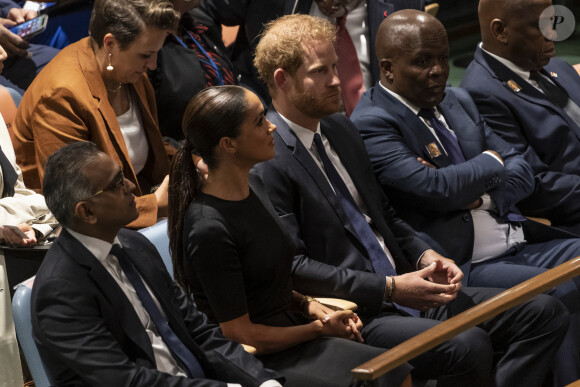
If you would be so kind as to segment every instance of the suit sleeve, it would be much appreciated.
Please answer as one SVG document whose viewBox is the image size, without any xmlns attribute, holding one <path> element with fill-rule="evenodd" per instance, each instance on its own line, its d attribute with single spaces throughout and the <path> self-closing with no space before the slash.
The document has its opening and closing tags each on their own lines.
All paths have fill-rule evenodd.
<svg viewBox="0 0 580 387">
<path fill-rule="evenodd" d="M 412 206 L 431 211 L 446 212 L 463 209 L 476 200 L 484 193 L 492 190 L 509 178 L 516 178 L 521 171 L 526 181 L 530 173 L 520 162 L 516 165 L 511 162 L 506 164 L 511 168 L 520 169 L 512 174 L 490 155 L 480 154 L 463 163 L 439 168 L 433 168 L 421 164 L 416 158 L 428 159 L 425 155 L 419 153 L 408 144 L 408 140 L 403 133 L 412 132 L 413 128 L 400 126 L 408 125 L 385 114 L 382 115 L 369 113 L 356 116 L 355 123 L 361 133 L 378 179 L 382 186 L 405 192 L 405 202 Z M 500 155 L 507 152 L 511 158 L 513 153 L 508 146 L 495 140 L 494 146 L 503 145 L 498 151 Z M 473 122 L 478 126 L 482 136 L 486 135 L 485 124 L 480 118 Z M 508 205 L 515 204 L 502 200 Z M 529 185 L 525 192 L 529 194 Z M 493 149 L 491 143 L 488 148 Z"/>
<path fill-rule="evenodd" d="M 496 151 L 503 158 L 505 176 L 489 193 L 494 200 L 500 216 L 504 216 L 510 209 L 513 206 L 530 195 L 534 188 L 534 178 L 532 169 L 521 154 L 517 151 L 507 142 L 495 133 L 485 120 L 481 117 L 478 109 L 473 101 L 466 91 L 462 89 L 453 89 L 460 99 L 459 100 L 471 119 L 483 128 L 486 144 L 486 148 Z"/>
<path fill-rule="evenodd" d="M 118 385 L 131 386 L 168 386 L 177 387 L 206 386 L 225 387 L 225 383 L 209 380 L 191 379 L 171 375 L 133 362 L 122 350 L 117 341 L 108 328 L 92 294 L 88 293 L 86 288 L 63 278 L 53 278 L 43 282 L 37 292 L 35 311 L 38 328 L 34 332 L 36 340 L 41 342 L 51 355 L 56 357 L 75 373 L 80 376 L 88 386 Z"/>
<path fill-rule="evenodd" d="M 472 203 L 494 186 L 491 182 L 495 179 L 503 178 L 505 174 L 503 166 L 489 155 L 481 154 L 470 160 L 458 165 L 452 165 L 442 168 L 433 168 L 421 164 L 416 158 L 425 156 L 417 153 L 409 147 L 401 131 L 413 129 L 400 128 L 398 123 L 375 115 L 362 115 L 354 121 L 361 133 L 376 174 L 381 185 L 385 188 L 391 188 L 405 192 L 409 205 L 432 211 L 446 212 L 461 209 Z"/>
<path fill-rule="evenodd" d="M 258 165 L 251 172 L 258 175 L 264 183 L 268 195 L 273 205 L 287 229 L 296 246 L 296 252 L 293 263 L 293 282 L 296 289 L 306 294 L 342 298 L 355 302 L 359 305 L 376 311 L 382 304 L 386 282 L 385 276 L 379 274 L 335 266 L 309 257 L 307 247 L 301 236 L 300 220 L 298 218 L 300 211 L 300 199 L 297 190 L 298 182 L 293 181 L 278 163 L 284 164 L 285 160 L 275 159 Z"/>
<path fill-rule="evenodd" d="M 492 94 L 485 94 L 470 90 L 471 95 L 477 102 L 478 109 L 495 133 L 521 153 L 533 170 L 535 185 L 533 193 L 530 197 L 519 204 L 519 208 L 527 215 L 546 217 L 557 223 L 575 223 L 580 222 L 580 200 L 570 200 L 570 198 L 580 197 L 580 176 L 576 174 L 570 174 L 559 172 L 565 169 L 568 163 L 576 163 L 577 154 L 570 154 L 559 148 L 566 147 L 566 144 L 546 144 L 544 139 L 538 138 L 542 143 L 542 148 L 531 144 L 518 117 L 518 112 L 514 113 L 510 107 L 499 98 Z M 563 120 L 552 120 L 555 126 L 550 129 L 555 133 L 568 133 L 570 129 Z M 550 148 L 550 152 L 539 154 L 535 149 L 544 149 L 545 145 Z M 530 132 L 538 131 L 538 128 L 530 128 Z M 530 136 L 535 137 L 532 132 Z"/>
</svg>

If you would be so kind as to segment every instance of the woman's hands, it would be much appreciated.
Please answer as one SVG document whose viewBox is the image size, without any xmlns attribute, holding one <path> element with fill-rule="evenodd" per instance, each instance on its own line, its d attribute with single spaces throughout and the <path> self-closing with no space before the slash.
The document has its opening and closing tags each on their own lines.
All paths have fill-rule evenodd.
<svg viewBox="0 0 580 387">
<path fill-rule="evenodd" d="M 321 323 L 321 336 L 339 337 L 360 342 L 364 341 L 360 332 L 363 326 L 362 322 L 354 312 L 347 310 L 335 311 L 315 301 L 309 303 L 308 308 L 309 315 L 312 319 L 316 319 L 315 323 Z"/>
</svg>

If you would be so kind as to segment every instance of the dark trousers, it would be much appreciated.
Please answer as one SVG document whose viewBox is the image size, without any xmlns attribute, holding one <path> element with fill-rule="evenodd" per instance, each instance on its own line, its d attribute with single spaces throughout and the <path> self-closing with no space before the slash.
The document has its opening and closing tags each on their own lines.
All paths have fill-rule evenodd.
<svg viewBox="0 0 580 387">
<path fill-rule="evenodd" d="M 471 265 L 468 281 L 468 286 L 481 286 L 509 288 L 527 280 L 573 258 L 580 256 L 580 239 L 559 239 L 541 243 L 528 244 L 519 249 L 513 248 L 505 254 L 493 259 Z M 554 372 L 556 385 L 563 386 L 580 379 L 580 277 L 559 285 L 547 292 L 549 294 L 557 298 L 565 304 L 570 314 L 570 324 L 565 338 L 556 355 Z"/>
<path fill-rule="evenodd" d="M 569 322 L 569 315 L 564 305 L 553 297 L 545 295 L 540 295 L 526 303 L 510 309 L 483 323 L 462 333 L 408 362 L 415 367 L 412 377 L 422 379 L 437 379 L 438 386 L 518 386 L 539 386 L 546 376 L 564 336 Z M 416 335 L 461 312 L 498 294 L 502 290 L 489 288 L 464 288 L 455 300 L 445 306 L 427 311 L 424 318 L 415 318 L 387 312 L 368 319 L 362 333 L 367 344 L 383 348 L 391 348 Z M 493 360 L 496 353 L 502 354 L 495 365 Z"/>
</svg>

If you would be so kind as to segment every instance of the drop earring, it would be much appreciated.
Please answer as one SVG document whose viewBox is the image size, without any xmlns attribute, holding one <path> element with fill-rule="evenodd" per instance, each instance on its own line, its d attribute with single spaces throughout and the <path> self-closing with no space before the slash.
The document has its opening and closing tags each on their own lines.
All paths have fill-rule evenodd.
<svg viewBox="0 0 580 387">
<path fill-rule="evenodd" d="M 114 66 L 113 68 L 111 61 L 112 54 L 110 52 L 108 55 L 109 60 L 108 62 L 108 66 L 106 68 L 107 71 L 112 71 L 114 70 Z"/>
</svg>

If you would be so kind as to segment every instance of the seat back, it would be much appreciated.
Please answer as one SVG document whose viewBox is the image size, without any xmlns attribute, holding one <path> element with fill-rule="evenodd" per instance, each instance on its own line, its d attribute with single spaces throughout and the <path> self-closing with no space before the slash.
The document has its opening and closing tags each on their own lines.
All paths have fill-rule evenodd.
<svg viewBox="0 0 580 387">
<path fill-rule="evenodd" d="M 18 340 L 34 381 L 36 387 L 47 387 L 51 385 L 51 379 L 45 368 L 40 356 L 32 334 L 31 313 L 31 290 L 34 278 L 34 276 L 28 280 L 18 285 L 17 289 L 12 300 L 15 328 Z"/>
<path fill-rule="evenodd" d="M 157 249 L 163 260 L 170 275 L 173 279 L 173 268 L 169 246 L 169 240 L 167 224 L 167 220 L 163 220 L 150 227 L 139 230 L 142 234 L 148 238 Z"/>
</svg>

